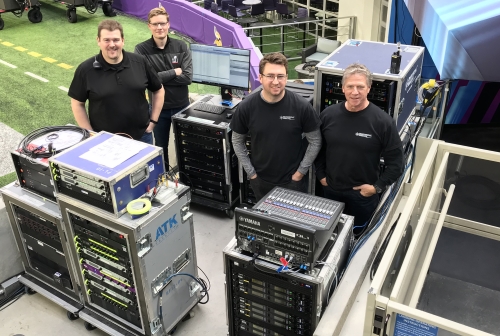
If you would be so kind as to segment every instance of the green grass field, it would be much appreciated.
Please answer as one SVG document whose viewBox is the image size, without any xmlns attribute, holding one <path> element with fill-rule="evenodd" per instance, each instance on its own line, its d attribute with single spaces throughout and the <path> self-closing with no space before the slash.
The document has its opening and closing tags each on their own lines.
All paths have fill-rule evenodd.
<svg viewBox="0 0 500 336">
<path fill-rule="evenodd" d="M 70 106 L 70 99 L 63 89 L 69 87 L 76 67 L 83 61 L 99 52 L 96 40 L 98 22 L 106 18 L 100 9 L 94 14 L 88 14 L 82 6 L 77 9 L 78 21 L 75 25 L 67 22 L 65 5 L 47 0 L 42 2 L 43 21 L 37 24 L 29 22 L 26 11 L 20 19 L 10 13 L 3 13 L 1 16 L 5 23 L 4 29 L 0 31 L 0 60 L 16 66 L 16 69 L 0 63 L 0 122 L 25 135 L 35 129 L 47 126 L 75 123 Z M 115 19 L 123 24 L 125 39 L 125 50 L 132 51 L 136 44 L 148 39 L 151 35 L 144 21 L 119 14 Z M 219 88 L 192 83 L 190 93 L 217 93 Z M 15 180 L 15 173 L 0 176 L 0 187 Z M 297 78 L 292 72 L 294 66 L 300 62 L 296 61 L 289 64 L 290 78 Z M 28 76 L 26 72 L 45 78 L 49 82 L 43 82 Z M 289 42 L 286 48 L 296 48 L 296 43 Z M 272 41 L 265 39 L 264 43 L 279 40 L 279 36 L 273 36 Z M 4 156 L 1 160 L 10 160 Z M 170 36 L 178 38 L 175 34 Z"/>
</svg>

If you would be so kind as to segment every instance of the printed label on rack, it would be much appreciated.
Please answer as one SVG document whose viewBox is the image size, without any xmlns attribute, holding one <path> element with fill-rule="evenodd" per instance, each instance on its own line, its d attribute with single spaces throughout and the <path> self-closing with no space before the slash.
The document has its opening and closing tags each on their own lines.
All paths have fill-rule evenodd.
<svg viewBox="0 0 500 336">
<path fill-rule="evenodd" d="M 296 237 L 295 233 L 282 229 L 281 230 L 281 234 L 291 237 L 295 238 Z"/>
<path fill-rule="evenodd" d="M 154 171 L 154 164 L 151 164 L 149 167 L 149 171 L 152 172 Z"/>
<path fill-rule="evenodd" d="M 396 319 L 395 325 L 394 336 L 437 336 L 439 329 L 435 326 L 426 323 L 406 316 L 398 313 Z"/>
</svg>

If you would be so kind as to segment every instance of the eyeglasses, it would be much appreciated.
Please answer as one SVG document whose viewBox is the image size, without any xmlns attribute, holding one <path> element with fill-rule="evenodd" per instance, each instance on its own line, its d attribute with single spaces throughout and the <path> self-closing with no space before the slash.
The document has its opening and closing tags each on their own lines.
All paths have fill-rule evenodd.
<svg viewBox="0 0 500 336">
<path fill-rule="evenodd" d="M 284 81 L 287 77 L 287 75 L 279 74 L 280 75 L 268 74 L 266 75 L 262 74 L 263 78 L 264 77 L 268 79 L 266 80 L 273 81 L 276 79 L 279 81 Z"/>
<path fill-rule="evenodd" d="M 152 23 L 150 22 L 149 24 L 154 27 L 158 27 L 163 28 L 170 22 L 162 22 Z"/>
</svg>

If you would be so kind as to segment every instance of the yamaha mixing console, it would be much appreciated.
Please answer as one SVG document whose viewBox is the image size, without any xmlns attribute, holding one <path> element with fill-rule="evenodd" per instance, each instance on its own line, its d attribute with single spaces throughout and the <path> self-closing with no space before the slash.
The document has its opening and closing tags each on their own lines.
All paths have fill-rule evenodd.
<svg viewBox="0 0 500 336">
<path fill-rule="evenodd" d="M 304 265 L 309 266 L 315 262 L 335 229 L 344 207 L 344 203 L 334 201 L 282 188 L 276 187 L 251 209 L 242 209 L 236 208 L 236 235 L 238 242 L 238 247 L 243 250 L 258 254 L 260 258 L 280 263 L 280 258 L 285 257 L 292 266 Z"/>
</svg>

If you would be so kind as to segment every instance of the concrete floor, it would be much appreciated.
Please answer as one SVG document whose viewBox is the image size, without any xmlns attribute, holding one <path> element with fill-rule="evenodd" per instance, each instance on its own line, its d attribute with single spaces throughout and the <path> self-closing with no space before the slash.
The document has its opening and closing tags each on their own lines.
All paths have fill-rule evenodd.
<svg viewBox="0 0 500 336">
<path fill-rule="evenodd" d="M 195 236 L 197 251 L 198 265 L 207 275 L 211 282 L 210 299 L 208 305 L 197 305 L 193 310 L 196 316 L 179 324 L 175 334 L 179 336 L 214 335 L 226 335 L 227 331 L 225 311 L 224 277 L 222 255 L 222 250 L 234 235 L 234 221 L 226 217 L 225 213 L 196 205 L 192 205 L 192 210 L 194 214 Z M 107 334 L 99 330 L 91 331 L 91 335 L 84 327 L 82 320 L 71 321 L 67 319 L 65 310 L 39 294 L 24 295 L 18 300 L 0 312 L 0 336 L 19 336 L 70 335 L 74 336 L 81 335 L 88 335 L 103 336 Z M 198 276 L 204 276 L 200 271 Z"/>
</svg>

